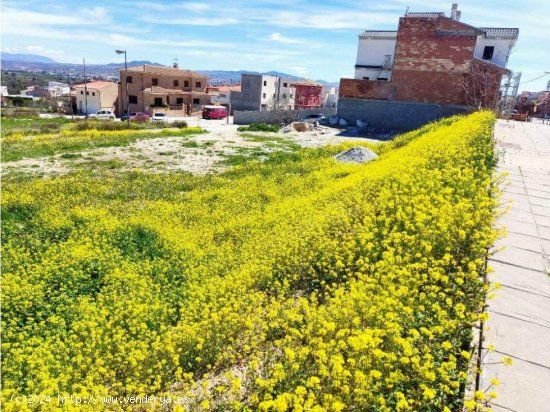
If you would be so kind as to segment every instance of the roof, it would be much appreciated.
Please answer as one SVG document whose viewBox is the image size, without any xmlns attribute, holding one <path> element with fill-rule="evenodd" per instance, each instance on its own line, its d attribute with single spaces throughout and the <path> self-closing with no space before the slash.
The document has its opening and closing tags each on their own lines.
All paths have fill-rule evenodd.
<svg viewBox="0 0 550 412">
<path fill-rule="evenodd" d="M 442 12 L 407 12 L 405 16 L 406 17 L 419 17 L 432 18 L 445 17 L 445 14 Z"/>
<path fill-rule="evenodd" d="M 99 90 L 109 86 L 112 85 L 116 86 L 116 84 L 112 82 L 106 81 L 92 81 L 94 82 L 84 83 L 73 85 L 74 88 L 82 88 L 86 87 L 88 89 L 94 89 Z"/>
<path fill-rule="evenodd" d="M 309 80 L 299 80 L 291 82 L 291 85 L 294 86 L 298 85 L 301 86 L 315 86 L 322 87 L 322 85 L 313 81 Z"/>
<path fill-rule="evenodd" d="M 128 67 L 127 72 L 142 72 L 151 73 L 170 76 L 181 76 L 201 78 L 207 78 L 207 76 L 201 74 L 190 70 L 184 70 L 177 68 L 166 67 L 150 65 L 139 65 L 141 66 Z M 123 71 L 126 70 L 122 68 L 118 71 Z"/>
<path fill-rule="evenodd" d="M 397 37 L 397 31 L 381 30 L 365 30 L 365 31 L 359 34 L 359 38 L 366 39 L 366 38 L 377 39 L 396 39 Z"/>
<path fill-rule="evenodd" d="M 483 27 L 479 29 L 482 30 L 487 38 L 496 38 L 513 39 L 517 39 L 519 34 L 519 28 L 499 28 Z"/>
</svg>

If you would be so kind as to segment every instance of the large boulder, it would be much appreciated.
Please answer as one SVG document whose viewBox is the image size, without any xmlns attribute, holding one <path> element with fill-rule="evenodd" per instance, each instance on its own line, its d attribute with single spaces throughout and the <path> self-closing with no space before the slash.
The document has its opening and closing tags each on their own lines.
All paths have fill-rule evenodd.
<svg viewBox="0 0 550 412">
<path fill-rule="evenodd" d="M 339 123 L 338 121 L 339 126 L 344 127 L 348 126 L 348 122 L 344 119 L 339 119 Z"/>
<path fill-rule="evenodd" d="M 378 158 L 377 154 L 367 148 L 361 146 L 357 146 L 349 149 L 336 155 L 335 158 L 341 162 L 366 163 Z"/>
</svg>

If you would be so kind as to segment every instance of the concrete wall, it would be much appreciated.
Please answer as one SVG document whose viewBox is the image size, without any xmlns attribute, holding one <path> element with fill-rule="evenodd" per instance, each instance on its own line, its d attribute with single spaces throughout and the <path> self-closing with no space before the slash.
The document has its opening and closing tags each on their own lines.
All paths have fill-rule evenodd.
<svg viewBox="0 0 550 412">
<path fill-rule="evenodd" d="M 498 38 L 487 38 L 483 36 L 478 36 L 476 43 L 474 52 L 474 56 L 482 60 L 483 56 L 484 48 L 487 46 L 494 46 L 494 52 L 492 58 L 490 62 L 498 65 L 504 67 L 507 65 L 509 55 L 512 47 L 514 43 L 514 41 L 510 39 Z"/>
<path fill-rule="evenodd" d="M 470 109 L 463 106 L 457 106 L 407 102 L 372 100 L 345 98 L 340 98 L 338 104 L 338 117 L 344 119 L 350 123 L 350 125 L 355 125 L 357 120 L 367 121 L 369 126 L 389 130 L 401 130 L 405 131 L 417 128 L 429 122 L 456 114 L 462 114 L 469 113 Z"/>
<path fill-rule="evenodd" d="M 396 43 L 396 39 L 380 38 L 359 35 L 359 41 L 356 61 L 356 65 L 383 66 L 387 55 L 391 56 L 390 67 L 393 63 Z M 355 72 L 355 79 L 363 79 L 367 77 L 371 80 L 375 80 L 379 77 L 387 78 L 391 78 L 391 70 L 385 70 L 369 68 L 360 68 L 356 67 Z"/>
<path fill-rule="evenodd" d="M 252 123 L 269 123 L 273 121 L 273 112 L 263 110 L 265 111 L 234 111 L 234 123 L 244 125 Z M 328 117 L 336 115 L 336 109 L 332 108 L 315 108 L 317 109 L 294 110 L 289 110 L 285 112 L 296 120 L 300 119 L 309 114 L 323 114 Z"/>
</svg>

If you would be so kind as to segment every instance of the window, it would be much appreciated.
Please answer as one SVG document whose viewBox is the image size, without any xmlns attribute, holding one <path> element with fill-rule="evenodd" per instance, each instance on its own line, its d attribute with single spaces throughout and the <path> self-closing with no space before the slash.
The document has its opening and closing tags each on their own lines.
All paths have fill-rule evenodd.
<svg viewBox="0 0 550 412">
<path fill-rule="evenodd" d="M 158 106 L 163 106 L 163 100 L 164 99 L 160 98 L 155 97 L 154 100 L 154 106 L 160 107 Z"/>
<path fill-rule="evenodd" d="M 173 86 L 175 87 L 179 86 L 179 80 L 174 80 L 173 82 Z"/>
<path fill-rule="evenodd" d="M 267 86 L 267 81 L 264 81 L 263 84 L 265 86 Z"/>
<path fill-rule="evenodd" d="M 201 88 L 201 84 L 202 85 L 200 81 L 197 81 L 196 84 L 196 88 Z"/>
<path fill-rule="evenodd" d="M 485 46 L 483 53 L 483 57 L 481 57 L 485 60 L 491 60 L 493 56 L 494 50 L 494 46 Z"/>
<path fill-rule="evenodd" d="M 83 95 L 85 93 L 82 91 L 80 91 L 80 94 Z"/>
<path fill-rule="evenodd" d="M 189 82 L 190 81 L 186 80 L 184 82 L 184 87 L 187 88 L 189 87 Z"/>
<path fill-rule="evenodd" d="M 200 99 L 196 98 L 194 98 L 193 101 L 193 105 L 199 105 L 200 103 Z"/>
<path fill-rule="evenodd" d="M 266 93 L 263 93 L 263 98 L 266 98 Z"/>
<path fill-rule="evenodd" d="M 382 81 L 388 81 L 388 78 L 382 77 L 378 77 L 377 80 Z"/>
<path fill-rule="evenodd" d="M 371 78 L 367 77 L 363 77 L 363 80 L 368 80 Z"/>
<path fill-rule="evenodd" d="M 152 84 L 153 86 L 157 86 L 158 84 L 158 78 L 152 78 Z"/>
<path fill-rule="evenodd" d="M 89 95 L 89 91 L 86 91 L 86 95 Z"/>
<path fill-rule="evenodd" d="M 128 97 L 129 99 L 129 103 L 132 104 L 137 104 L 138 102 L 137 96 L 133 95 L 129 95 Z"/>
<path fill-rule="evenodd" d="M 133 81 L 132 76 L 127 76 L 126 79 L 127 83 L 132 83 Z"/>
<path fill-rule="evenodd" d="M 179 105 L 183 105 L 183 98 L 178 97 L 177 99 L 176 97 L 176 104 Z"/>
<path fill-rule="evenodd" d="M 92 96 L 95 96 L 97 94 L 94 92 L 92 92 Z"/>
<path fill-rule="evenodd" d="M 276 96 L 275 92 L 274 94 L 273 92 L 273 98 L 277 97 Z"/>
<path fill-rule="evenodd" d="M 283 87 L 287 88 L 288 87 L 288 83 L 283 83 Z"/>
</svg>

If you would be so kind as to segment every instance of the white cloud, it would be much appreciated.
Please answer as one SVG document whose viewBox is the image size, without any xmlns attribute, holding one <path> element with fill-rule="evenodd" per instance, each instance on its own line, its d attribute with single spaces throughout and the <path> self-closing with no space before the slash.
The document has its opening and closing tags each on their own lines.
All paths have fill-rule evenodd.
<svg viewBox="0 0 550 412">
<path fill-rule="evenodd" d="M 269 38 L 270 40 L 286 44 L 298 44 L 303 43 L 303 41 L 298 39 L 295 39 L 283 36 L 281 33 L 276 32 L 271 34 Z"/>
<path fill-rule="evenodd" d="M 308 72 L 307 68 L 306 68 L 302 66 L 293 66 L 289 68 L 291 69 L 290 70 L 299 75 L 303 77 L 306 76 L 306 75 Z"/>
<path fill-rule="evenodd" d="M 162 17 L 143 16 L 139 19 L 148 23 L 167 25 L 165 24 L 174 25 L 182 25 L 187 26 L 191 25 L 202 26 L 219 26 L 226 25 L 235 24 L 239 23 L 239 20 L 234 18 L 228 17 L 191 17 L 171 19 Z"/>
<path fill-rule="evenodd" d="M 188 10 L 196 12 L 201 12 L 206 11 L 210 9 L 209 5 L 205 3 L 191 2 L 188 2 L 180 4 L 180 8 L 181 7 Z"/>
</svg>

